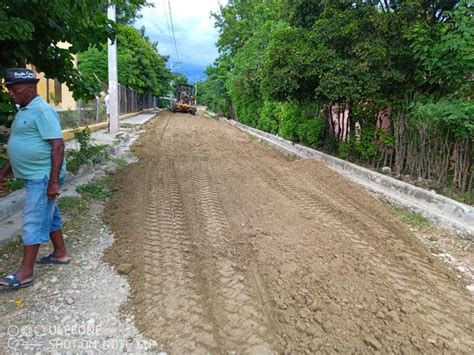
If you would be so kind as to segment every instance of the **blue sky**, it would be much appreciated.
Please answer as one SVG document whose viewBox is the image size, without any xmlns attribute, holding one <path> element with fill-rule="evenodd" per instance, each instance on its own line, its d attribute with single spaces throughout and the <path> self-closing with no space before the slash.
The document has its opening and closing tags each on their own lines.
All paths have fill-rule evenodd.
<svg viewBox="0 0 474 355">
<path fill-rule="evenodd" d="M 191 83 L 205 78 L 204 69 L 212 63 L 218 54 L 215 44 L 219 35 L 214 26 L 214 22 L 210 15 L 211 11 L 218 11 L 219 4 L 225 4 L 228 0 L 170 0 L 171 9 L 179 58 L 184 63 L 179 67 L 172 70 L 187 75 Z M 155 7 L 146 8 L 141 11 L 142 18 L 136 21 L 135 27 L 139 28 L 145 26 L 147 35 L 154 41 L 158 41 L 158 47 L 160 54 L 169 56 L 172 63 L 177 62 L 178 58 L 174 46 L 169 24 L 168 0 L 151 0 Z"/>
</svg>

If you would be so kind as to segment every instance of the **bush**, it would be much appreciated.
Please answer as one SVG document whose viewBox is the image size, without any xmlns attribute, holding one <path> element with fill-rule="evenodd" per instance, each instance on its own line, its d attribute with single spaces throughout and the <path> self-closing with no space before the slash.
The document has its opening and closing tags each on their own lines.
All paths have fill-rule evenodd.
<svg viewBox="0 0 474 355">
<path fill-rule="evenodd" d="M 108 177 L 104 177 L 99 180 L 93 182 L 78 186 L 76 190 L 84 199 L 89 201 L 92 200 L 105 200 L 112 196 L 112 192 L 110 190 Z"/>
<path fill-rule="evenodd" d="M 349 143 L 345 142 L 341 142 L 339 145 L 338 150 L 338 154 L 337 152 L 338 157 L 345 160 L 349 157 L 351 148 Z"/>
<path fill-rule="evenodd" d="M 377 131 L 377 127 L 365 127 L 361 132 L 361 137 L 359 143 L 355 144 L 355 151 L 360 159 L 364 161 L 368 161 L 372 158 L 376 157 L 379 152 L 377 145 L 373 142 L 375 142 L 375 136 Z"/>
<path fill-rule="evenodd" d="M 255 100 L 251 98 L 247 101 L 244 101 L 240 104 L 236 104 L 235 106 L 237 114 L 238 120 L 244 124 L 248 125 L 252 127 L 258 127 L 258 123 L 259 121 L 262 104 L 260 100 Z"/>
<path fill-rule="evenodd" d="M 316 116 L 317 109 L 312 104 L 298 103 L 295 100 L 290 102 L 285 102 L 280 104 L 280 119 L 279 134 L 286 139 L 299 142 L 311 146 L 315 146 L 319 141 L 324 129 L 324 119 Z"/>
<path fill-rule="evenodd" d="M 298 129 L 298 135 L 301 141 L 306 145 L 313 146 L 317 145 L 324 130 L 324 120 L 321 118 L 310 119 L 299 124 Z"/>
<path fill-rule="evenodd" d="M 102 160 L 101 153 L 103 153 L 107 147 L 106 145 L 97 145 L 91 144 L 92 137 L 90 129 L 88 128 L 81 130 L 75 130 L 75 137 L 79 144 L 81 148 L 77 151 L 72 149 L 66 151 L 67 170 L 71 172 L 75 173 L 79 170 L 80 166 L 88 162 L 96 163 Z"/>
<path fill-rule="evenodd" d="M 279 123 L 280 107 L 277 102 L 269 101 L 265 101 L 262 108 L 260 115 L 260 119 L 259 119 L 257 128 L 264 131 L 269 133 L 274 134 L 278 133 L 279 129 Z"/>
<path fill-rule="evenodd" d="M 284 118 L 282 118 L 282 119 L 279 132 L 280 136 L 281 136 L 286 139 L 292 141 L 297 141 L 298 139 L 298 126 L 297 122 L 286 117 Z"/>
<path fill-rule="evenodd" d="M 280 114 L 280 118 L 281 122 L 280 125 L 279 134 L 284 138 L 293 141 L 298 141 L 298 133 L 299 109 L 296 102 L 285 102 L 281 104 Z"/>
<path fill-rule="evenodd" d="M 24 180 L 21 179 L 11 178 L 7 180 L 7 185 L 10 191 L 12 192 L 24 188 Z"/>
</svg>

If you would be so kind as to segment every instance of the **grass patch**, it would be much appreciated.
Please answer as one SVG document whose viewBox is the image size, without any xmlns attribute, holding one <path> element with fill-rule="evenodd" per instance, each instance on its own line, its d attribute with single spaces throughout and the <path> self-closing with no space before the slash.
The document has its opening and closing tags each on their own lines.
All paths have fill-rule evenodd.
<svg viewBox="0 0 474 355">
<path fill-rule="evenodd" d="M 126 160 L 122 158 L 117 158 L 116 160 L 115 158 L 115 163 L 118 170 L 121 170 L 125 168 L 128 164 L 127 160 Z"/>
<path fill-rule="evenodd" d="M 20 190 L 24 188 L 24 181 L 21 179 L 9 178 L 5 180 L 5 184 L 0 187 L 0 197 L 6 196 L 7 195 L 15 191 Z"/>
<path fill-rule="evenodd" d="M 407 209 L 395 206 L 392 206 L 392 209 L 395 215 L 403 222 L 413 227 L 419 227 L 428 226 L 430 223 L 428 219 L 421 214 L 416 212 L 413 212 Z"/>
<path fill-rule="evenodd" d="M 444 194 L 448 197 L 462 203 L 469 205 L 474 206 L 474 190 L 469 190 L 462 194 L 460 193 L 457 194 L 449 192 L 445 193 Z"/>
<path fill-rule="evenodd" d="M 62 197 L 58 200 L 58 204 L 61 211 L 65 214 L 69 216 L 74 216 L 82 214 L 88 210 L 88 203 L 81 197 L 71 197 Z"/>
<path fill-rule="evenodd" d="M 22 243 L 21 236 L 16 236 L 16 237 L 10 240 L 9 240 L 2 245 L 2 249 L 15 249 L 21 245 Z"/>
<path fill-rule="evenodd" d="M 102 161 L 107 159 L 107 145 L 92 145 L 86 148 L 82 148 L 78 151 L 72 149 L 66 150 L 66 166 L 67 170 L 73 173 L 77 173 L 80 167 L 85 164 L 89 162 L 94 163 L 99 163 Z"/>
<path fill-rule="evenodd" d="M 286 157 L 288 161 L 292 162 L 298 160 L 298 157 L 296 155 L 292 154 L 286 154 Z"/>
<path fill-rule="evenodd" d="M 261 139 L 257 136 L 250 134 L 249 135 L 251 140 L 257 142 L 261 141 Z"/>
<path fill-rule="evenodd" d="M 0 261 L 2 264 L 2 274 L 5 273 L 12 271 L 8 269 L 12 267 L 17 267 L 16 263 L 18 262 L 18 256 L 22 249 L 22 241 L 20 236 L 16 236 L 16 237 L 10 240 L 4 242 L 0 244 Z"/>
<path fill-rule="evenodd" d="M 11 192 L 19 190 L 24 188 L 24 180 L 12 178 L 7 180 L 7 185 L 9 189 Z"/>
<path fill-rule="evenodd" d="M 112 193 L 109 186 L 109 177 L 104 177 L 96 181 L 86 184 L 80 186 L 76 188 L 76 192 L 77 192 L 86 200 L 105 200 L 112 196 Z"/>
</svg>

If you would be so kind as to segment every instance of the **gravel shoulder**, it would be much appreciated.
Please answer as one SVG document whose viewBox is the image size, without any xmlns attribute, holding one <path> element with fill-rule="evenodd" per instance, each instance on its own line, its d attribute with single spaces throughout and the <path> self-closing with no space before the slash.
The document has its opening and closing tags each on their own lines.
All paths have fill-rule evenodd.
<svg viewBox="0 0 474 355">
<path fill-rule="evenodd" d="M 115 157 L 80 178 L 63 193 L 60 203 L 65 223 L 64 230 L 65 238 L 72 260 L 69 265 L 59 266 L 37 266 L 35 270 L 35 285 L 29 288 L 16 291 L 2 292 L 0 299 L 0 311 L 2 315 L 0 323 L 0 343 L 4 345 L 1 353 L 35 354 L 39 352 L 58 353 L 109 353 L 130 352 L 139 353 L 148 351 L 157 345 L 154 341 L 144 338 L 135 327 L 133 314 L 119 313 L 120 306 L 126 301 L 131 288 L 123 274 L 127 270 L 118 270 L 103 261 L 103 253 L 113 242 L 113 235 L 102 219 L 105 201 L 87 200 L 75 193 L 75 187 L 88 182 L 92 179 L 106 181 L 108 172 L 117 169 L 117 162 L 122 167 L 134 158 L 127 152 L 128 141 L 124 146 L 118 146 Z M 4 275 L 16 269 L 21 257 L 22 248 L 18 237 L 0 245 L 0 273 Z M 40 256 L 49 254 L 52 249 L 48 246 L 40 248 Z M 132 133 L 131 138 L 136 137 L 136 133 Z"/>
</svg>

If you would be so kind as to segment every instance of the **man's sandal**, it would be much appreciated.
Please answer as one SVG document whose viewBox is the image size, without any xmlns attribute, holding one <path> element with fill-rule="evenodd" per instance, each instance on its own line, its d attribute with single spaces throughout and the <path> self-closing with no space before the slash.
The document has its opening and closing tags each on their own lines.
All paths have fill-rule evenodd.
<svg viewBox="0 0 474 355">
<path fill-rule="evenodd" d="M 70 263 L 70 260 L 65 261 L 61 261 L 53 258 L 52 254 L 50 254 L 50 255 L 42 257 L 36 261 L 36 264 L 44 265 L 48 265 L 52 264 L 57 265 L 65 265 Z"/>
<path fill-rule="evenodd" d="M 1 280 L 7 282 L 7 285 L 1 284 L 0 285 L 0 290 L 16 290 L 22 288 L 26 288 L 32 286 L 34 283 L 34 278 L 29 281 L 22 283 L 21 282 L 16 273 L 12 273 Z"/>
</svg>

